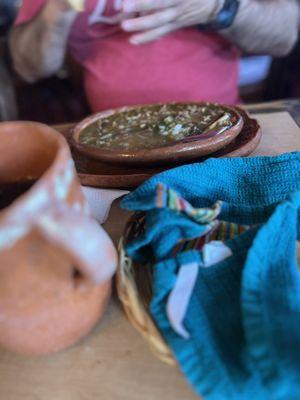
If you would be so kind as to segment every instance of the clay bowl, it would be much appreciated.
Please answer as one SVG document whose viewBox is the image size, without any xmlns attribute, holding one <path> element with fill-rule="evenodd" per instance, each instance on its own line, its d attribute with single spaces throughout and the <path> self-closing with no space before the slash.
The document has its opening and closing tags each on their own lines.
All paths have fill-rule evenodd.
<svg viewBox="0 0 300 400">
<path fill-rule="evenodd" d="M 208 107 L 216 111 L 227 113 L 230 115 L 230 126 L 220 133 L 220 128 L 206 132 L 200 135 L 195 135 L 187 137 L 182 140 L 172 142 L 166 145 L 150 149 L 130 150 L 113 150 L 106 148 L 93 147 L 93 146 L 80 143 L 80 137 L 84 129 L 98 120 L 108 117 L 121 112 L 132 111 L 138 107 L 125 107 L 114 110 L 109 110 L 92 115 L 76 125 L 72 133 L 71 143 L 76 148 L 78 152 L 90 159 L 115 164 L 141 166 L 156 166 L 177 163 L 186 163 L 215 152 L 226 146 L 234 140 L 242 130 L 244 122 L 243 119 L 236 109 L 228 106 L 209 103 L 190 102 L 192 103 L 170 103 L 170 105 L 196 105 L 200 107 Z M 150 108 L 158 105 L 150 105 Z M 159 104 L 160 107 L 164 104 Z"/>
</svg>

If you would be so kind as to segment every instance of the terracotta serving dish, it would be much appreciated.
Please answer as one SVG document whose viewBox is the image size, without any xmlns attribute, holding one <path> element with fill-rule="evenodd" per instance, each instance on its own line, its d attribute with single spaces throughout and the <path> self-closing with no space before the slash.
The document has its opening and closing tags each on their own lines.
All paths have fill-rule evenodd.
<svg viewBox="0 0 300 400">
<path fill-rule="evenodd" d="M 103 162 L 93 160 L 86 157 L 73 147 L 72 154 L 76 167 L 78 175 L 82 185 L 105 188 L 118 188 L 133 189 L 155 174 L 172 167 L 176 166 L 176 164 L 166 165 L 164 167 L 156 168 L 147 167 L 143 168 L 131 166 L 114 165 Z M 253 152 L 259 144 L 261 137 L 261 130 L 257 120 L 250 118 L 244 110 L 238 108 L 238 111 L 244 119 L 244 125 L 242 130 L 238 136 L 227 146 L 223 148 L 216 153 L 211 154 L 210 157 L 242 157 L 247 156 Z M 73 125 L 67 125 L 58 127 L 61 132 L 71 144 Z M 193 161 L 199 162 L 202 161 L 209 156 L 207 156 Z"/>
<path fill-rule="evenodd" d="M 132 111 L 136 107 L 124 107 L 119 109 L 106 111 L 95 114 L 87 118 L 74 127 L 72 138 L 72 145 L 82 154 L 88 158 L 108 163 L 125 165 L 146 166 L 154 166 L 175 163 L 182 163 L 189 162 L 217 151 L 226 146 L 236 138 L 241 131 L 243 126 L 243 119 L 237 111 L 237 110 L 231 107 L 209 103 L 195 103 L 186 103 L 188 105 L 196 105 L 200 107 L 209 107 L 214 110 L 220 109 L 226 113 L 230 114 L 230 126 L 220 133 L 219 130 L 214 130 L 198 135 L 192 135 L 187 137 L 182 140 L 171 142 L 171 144 L 149 149 L 131 150 L 114 150 L 87 145 L 80 142 L 80 137 L 83 131 L 90 125 L 101 119 L 108 117 L 121 112 Z M 171 105 L 184 105 L 185 103 L 171 103 Z M 152 104 L 147 107 L 153 107 Z"/>
</svg>

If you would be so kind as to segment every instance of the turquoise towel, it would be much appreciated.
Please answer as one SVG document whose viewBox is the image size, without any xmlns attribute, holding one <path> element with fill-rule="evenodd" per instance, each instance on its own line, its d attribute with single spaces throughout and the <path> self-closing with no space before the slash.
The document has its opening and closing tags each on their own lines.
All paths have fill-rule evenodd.
<svg viewBox="0 0 300 400">
<path fill-rule="evenodd" d="M 296 240 L 300 238 L 300 152 L 274 157 L 264 157 L 240 159 L 211 159 L 201 164 L 195 164 L 177 168 L 155 176 L 123 200 L 123 207 L 146 212 L 146 228 L 144 234 L 128 246 L 128 253 L 141 261 L 152 255 L 154 264 L 154 283 L 151 310 L 153 318 L 172 350 L 183 372 L 198 394 L 212 400 L 227 399 L 238 400 L 249 399 L 300 400 L 300 273 L 296 258 Z M 203 215 L 203 208 L 211 207 L 220 200 L 221 208 L 214 218 L 251 226 L 246 232 L 225 241 L 232 254 L 225 259 L 205 268 L 203 254 L 200 250 L 183 251 L 175 255 L 171 252 L 180 239 L 190 239 L 206 233 L 213 225 L 213 220 L 197 219 L 194 215 Z M 168 313 L 168 303 L 184 267 L 192 268 L 197 264 L 198 270 L 182 323 L 189 336 L 185 338 L 175 330 Z M 170 193 L 170 187 L 178 194 L 177 207 L 170 208 L 170 202 L 161 199 Z M 162 184 L 158 193 L 157 184 Z"/>
</svg>

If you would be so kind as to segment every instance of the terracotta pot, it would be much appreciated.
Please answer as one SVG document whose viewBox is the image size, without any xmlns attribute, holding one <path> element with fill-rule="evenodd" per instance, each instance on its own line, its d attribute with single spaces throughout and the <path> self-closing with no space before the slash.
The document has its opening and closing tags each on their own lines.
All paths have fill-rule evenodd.
<svg viewBox="0 0 300 400">
<path fill-rule="evenodd" d="M 179 141 L 175 141 L 167 145 L 150 149 L 132 150 L 112 150 L 84 144 L 80 143 L 80 137 L 83 131 L 90 125 L 101 119 L 126 111 L 135 110 L 136 106 L 124 107 L 118 109 L 103 111 L 88 117 L 74 127 L 71 140 L 72 144 L 77 151 L 89 159 L 115 164 L 123 165 L 133 165 L 138 167 L 167 165 L 171 166 L 175 164 L 191 162 L 217 151 L 226 146 L 236 138 L 242 130 L 244 122 L 242 117 L 234 107 L 211 103 L 195 102 L 187 103 L 169 103 L 175 105 L 193 105 L 204 106 L 213 109 L 217 108 L 229 114 L 232 125 L 220 134 L 216 131 L 212 131 L 206 134 L 191 136 Z M 151 108 L 155 105 L 147 105 Z"/>
<path fill-rule="evenodd" d="M 58 133 L 45 125 L 27 122 L 0 123 L 0 188 L 1 192 L 0 229 L 0 344 L 13 351 L 28 355 L 38 355 L 52 353 L 71 345 L 89 332 L 103 314 L 111 289 L 111 278 L 116 268 L 117 258 L 115 249 L 110 239 L 101 227 L 89 217 L 87 205 L 78 182 L 68 146 L 64 138 Z M 23 194 L 18 193 L 33 183 L 35 183 Z M 5 203 L 17 196 L 11 204 Z"/>
</svg>

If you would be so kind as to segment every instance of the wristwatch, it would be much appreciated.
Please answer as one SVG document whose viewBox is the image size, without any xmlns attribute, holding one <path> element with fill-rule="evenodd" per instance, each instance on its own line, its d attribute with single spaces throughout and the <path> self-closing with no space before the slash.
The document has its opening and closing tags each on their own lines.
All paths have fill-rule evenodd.
<svg viewBox="0 0 300 400">
<path fill-rule="evenodd" d="M 217 31 L 228 28 L 232 25 L 234 21 L 238 11 L 240 3 L 240 0 L 225 0 L 221 8 L 218 12 L 215 18 L 211 21 L 205 24 L 198 25 L 198 28 L 202 31 Z"/>
</svg>

